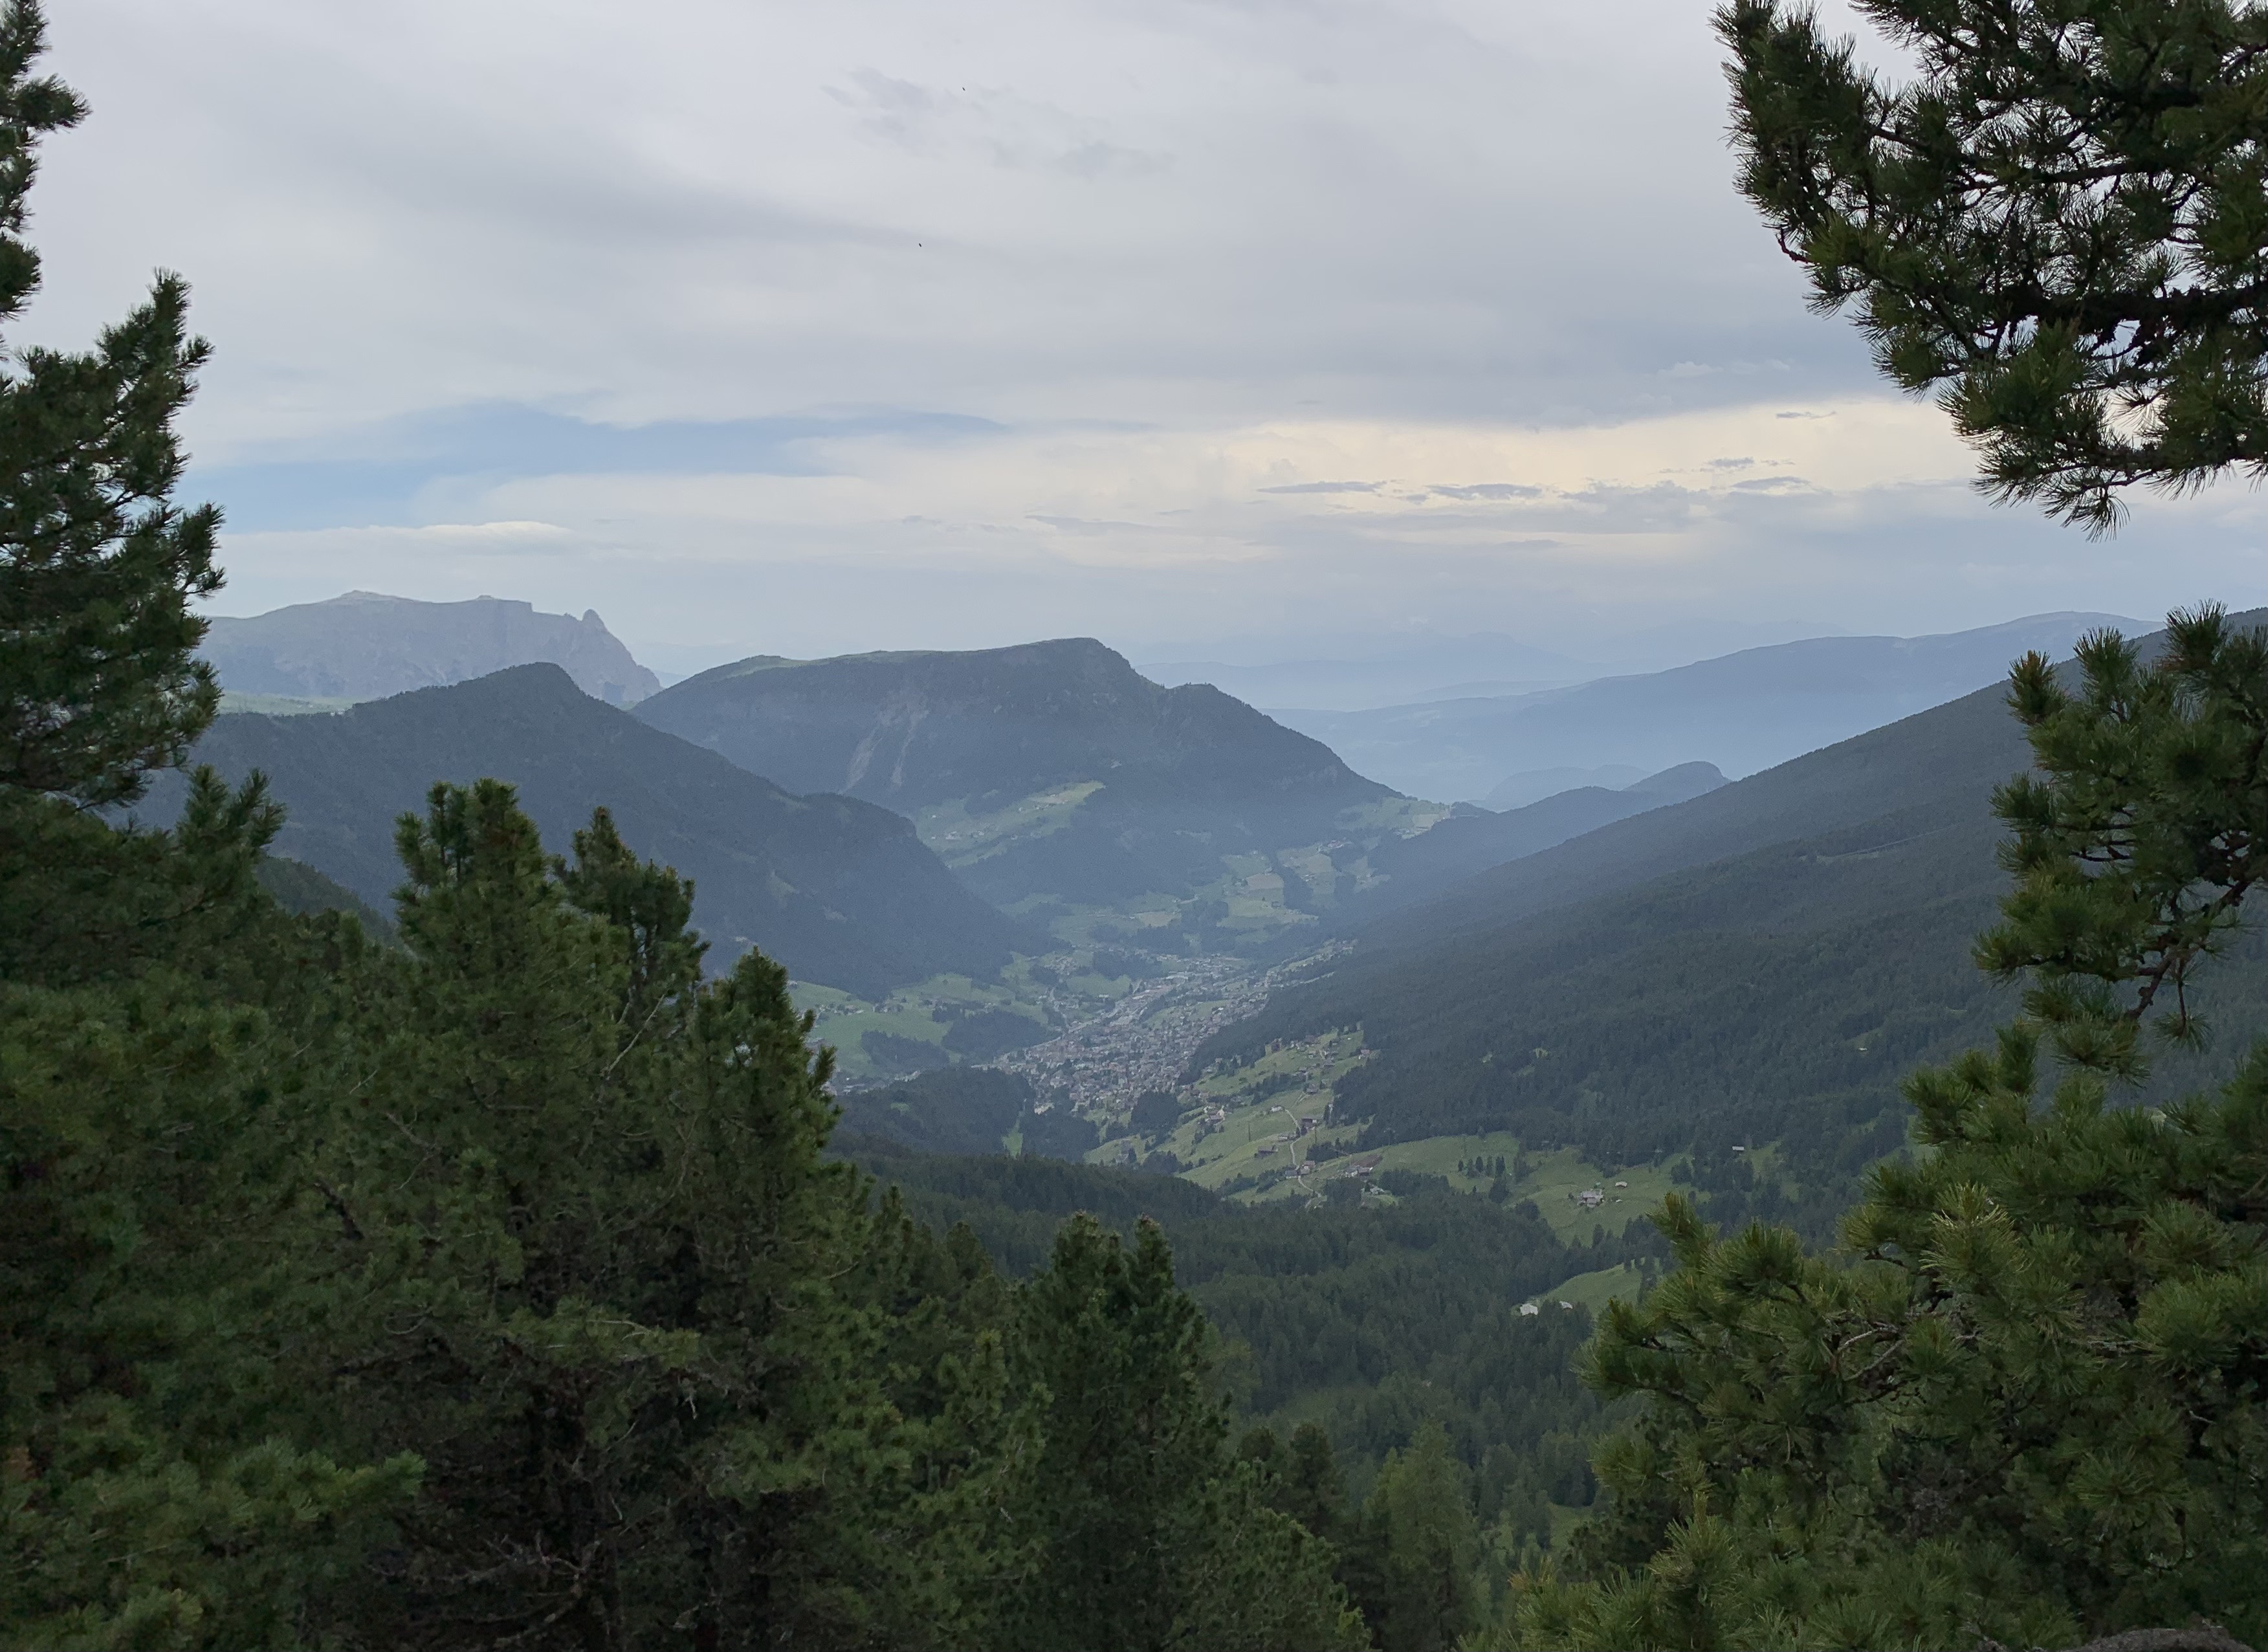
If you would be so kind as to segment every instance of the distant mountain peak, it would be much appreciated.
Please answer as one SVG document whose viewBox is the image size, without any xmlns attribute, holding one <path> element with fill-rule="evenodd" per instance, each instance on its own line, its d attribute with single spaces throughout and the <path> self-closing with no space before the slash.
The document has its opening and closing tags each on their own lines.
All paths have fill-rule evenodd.
<svg viewBox="0 0 2268 1652">
<path fill-rule="evenodd" d="M 392 823 L 403 811 L 419 811 L 434 780 L 467 783 L 486 775 L 510 782 L 554 851 L 604 804 L 637 853 L 673 866 L 695 882 L 695 921 L 712 943 L 711 964 L 725 964 L 753 942 L 785 964 L 798 977 L 874 997 L 943 971 L 984 977 L 1006 962 L 1024 933 L 959 883 L 898 814 L 843 797 L 799 796 L 592 697 L 556 662 L 540 661 L 365 703 L 329 717 L 220 716 L 193 754 L 233 781 L 260 769 L 288 813 L 276 847 L 381 907 L 401 876 L 393 849 Z M 156 824 L 168 822 L 187 792 L 186 776 L 165 771 L 138 814 Z"/>
<path fill-rule="evenodd" d="M 214 617 L 202 651 L 231 693 L 365 702 L 411 690 L 468 681 L 511 667 L 546 660 L 563 669 L 585 693 L 617 705 L 634 704 L 659 690 L 659 679 L 635 660 L 593 608 L 581 616 L 539 612 L 529 601 L 483 595 L 466 601 L 436 603 L 357 589 L 321 601 L 294 605 L 248 618 Z"/>
<path fill-rule="evenodd" d="M 1623 794 L 1639 797 L 1658 797 L 1682 801 L 1727 784 L 1727 777 L 1712 763 L 1698 761 L 1675 765 L 1621 788 Z"/>
<path fill-rule="evenodd" d="M 1388 790 L 1353 773 L 1328 749 L 1207 684 L 1165 688 L 1142 676 L 1123 655 L 1094 638 L 1077 636 L 971 651 L 889 651 L 806 660 L 762 654 L 721 666 L 672 686 L 639 708 L 639 715 L 795 790 L 832 789 L 908 810 L 970 797 L 1020 797 L 1111 773 L 1122 786 L 1137 772 L 1181 793 L 1343 793 L 1348 804 L 1385 795 Z"/>
<path fill-rule="evenodd" d="M 1649 771 L 1698 755 L 1734 775 L 1750 773 L 2002 681 L 2013 659 L 2032 649 L 2059 658 L 2082 634 L 2108 626 L 2135 632 L 2150 629 L 2112 615 L 2068 612 L 2031 616 L 1960 632 L 1908 638 L 1884 635 L 1818 637 L 1760 645 L 1656 672 L 1602 677 L 1545 691 L 1512 696 L 1430 700 L 1353 712 L 1278 711 L 1278 719 L 1323 740 L 1363 770 L 1413 795 L 1502 803 L 1535 798 L 1521 777 L 1617 767 Z"/>
<path fill-rule="evenodd" d="M 1294 857 L 1287 881 L 1282 852 L 1390 830 L 1379 817 L 1408 806 L 1384 787 L 1351 771 L 1330 749 L 1209 685 L 1160 686 L 1094 638 L 1060 638 L 985 650 L 880 653 L 794 662 L 764 655 L 724 666 L 667 689 L 637 708 L 637 716 L 794 791 L 836 791 L 904 813 L 971 887 L 1016 914 L 1061 926 L 1060 939 L 1102 920 L 1144 945 L 1224 944 L 1249 932 L 1313 924 L 1312 912 L 1293 904 L 1354 879 L 1323 853 Z"/>
</svg>

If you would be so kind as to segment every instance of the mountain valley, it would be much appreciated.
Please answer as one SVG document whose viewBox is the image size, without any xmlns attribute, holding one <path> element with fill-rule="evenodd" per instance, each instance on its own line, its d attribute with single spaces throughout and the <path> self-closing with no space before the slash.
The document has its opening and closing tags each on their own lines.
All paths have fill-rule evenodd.
<svg viewBox="0 0 2268 1652">
<path fill-rule="evenodd" d="M 1621 8 L 874 7 L 306 8 L 0 4 L 0 1648 L 305 1652 L 1625 1652 L 1626 1648 L 2268 1652 L 2268 611 L 2261 599 L 2258 483 L 2268 476 L 2268 2 Z"/>
<path fill-rule="evenodd" d="M 2015 656 L 2033 649 L 2060 658 L 2086 632 L 2109 625 L 2133 635 L 2152 626 L 2107 614 L 2040 615 L 1965 632 L 1918 638 L 1828 637 L 1760 647 L 1646 675 L 1604 677 L 1543 691 L 1429 699 L 1422 704 L 1342 712 L 1270 708 L 1274 718 L 1328 744 L 1358 769 L 1409 793 L 1447 800 L 1486 800 L 1513 776 L 1557 767 L 1632 766 L 1648 773 L 1699 759 L 1736 777 L 1753 773 L 1999 682 Z"/>
<path fill-rule="evenodd" d="M 893 812 L 839 795 L 797 796 L 588 696 L 556 666 L 541 663 L 317 715 L 224 714 L 192 754 L 233 782 L 260 770 L 289 814 L 276 852 L 314 868 L 383 911 L 402 874 L 394 850 L 396 816 L 421 809 L 433 784 L 490 777 L 513 783 L 526 809 L 556 851 L 603 805 L 638 852 L 672 865 L 696 882 L 695 914 L 719 964 L 759 944 L 801 978 L 875 995 L 948 971 L 990 977 L 1034 940 L 956 881 Z M 144 820 L 169 822 L 179 811 L 184 787 L 178 773 L 162 778 L 136 811 Z"/>
<path fill-rule="evenodd" d="M 1978 1044 L 2013 1004 L 1969 956 L 2005 885 L 1989 796 L 2028 756 L 1996 684 L 1729 782 L 1713 762 L 1683 761 L 1647 774 L 1587 760 L 1510 773 L 1495 809 L 1403 798 L 1216 688 L 1151 684 L 1099 644 L 1074 642 L 972 653 L 740 662 L 617 710 L 544 663 L 342 708 L 223 715 L 194 754 L 234 780 L 262 770 L 291 815 L 262 878 L 294 910 L 349 906 L 382 933 L 394 880 L 389 824 L 437 778 L 507 778 L 553 846 L 604 802 L 632 844 L 696 878 L 696 914 L 724 961 L 753 941 L 788 963 L 814 1038 L 836 1051 L 835 1153 L 880 1178 L 919 1221 L 960 1224 L 1012 1278 L 1042 1268 L 1065 1216 L 1090 1210 L 1123 1233 L 1143 1213 L 1171 1224 L 1177 1277 L 1236 1344 L 1242 1414 L 1284 1431 L 1321 1419 L 1357 1484 L 1376 1484 L 1421 1413 L 1452 1427 L 1496 1540 L 1547 1552 L 1597 1495 L 1584 1451 L 1603 1416 L 1569 1365 L 1610 1301 L 1643 1295 L 1668 1263 L 1647 1215 L 1671 1192 L 1698 1200 L 1712 1221 L 1777 1221 L 1823 1242 L 1866 1173 L 1904 1142 L 1901 1075 Z M 2225 1075 L 2230 1051 L 2268 1025 L 2256 985 L 2268 967 L 2258 913 L 2198 997 L 2215 1031 L 2202 1054 L 2162 1063 L 2150 1100 Z M 180 807 L 173 777 L 137 811 L 158 821 Z"/>
<path fill-rule="evenodd" d="M 638 717 L 792 788 L 829 788 L 898 810 L 971 889 L 1069 946 L 1119 941 L 1177 955 L 1231 949 L 1315 926 L 1317 913 L 1369 881 L 1367 851 L 1443 818 L 1446 810 L 1399 796 L 1352 771 L 1329 749 L 1207 685 L 1161 689 L 1095 641 L 1071 639 L 963 653 L 877 654 L 802 662 L 761 656 L 689 678 L 637 706 Z"/>
</svg>

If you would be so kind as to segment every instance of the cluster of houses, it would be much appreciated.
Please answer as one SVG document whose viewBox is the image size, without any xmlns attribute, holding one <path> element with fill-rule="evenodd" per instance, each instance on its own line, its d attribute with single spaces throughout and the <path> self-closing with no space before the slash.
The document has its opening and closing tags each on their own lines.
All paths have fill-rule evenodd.
<svg viewBox="0 0 2268 1652">
<path fill-rule="evenodd" d="M 1596 1210 L 1607 1202 L 1608 1197 L 1602 1186 L 1595 1186 L 1579 1191 L 1571 1190 L 1567 1196 L 1585 1210 Z M 1629 1183 L 1625 1180 L 1616 1180 L 1613 1185 L 1619 1190 L 1628 1190 Z"/>
<path fill-rule="evenodd" d="M 1109 1111 L 1123 1107 L 1145 1091 L 1176 1088 L 1191 1052 L 1211 1034 L 1256 1012 L 1264 1000 L 1270 978 L 1244 976 L 1245 964 L 1233 959 L 1200 959 L 1173 976 L 1141 985 L 1101 1016 L 1077 1024 L 1052 1040 L 1002 1057 L 993 1065 L 1031 1079 L 1037 1088 L 1068 1090 L 1071 1108 L 1082 1113 Z"/>
<path fill-rule="evenodd" d="M 1322 1121 L 1320 1116 L 1292 1115 L 1292 1118 L 1295 1128 L 1272 1135 L 1267 1143 L 1257 1149 L 1257 1156 L 1269 1156 L 1273 1154 L 1280 1146 L 1295 1143 L 1318 1128 Z M 1285 1113 L 1287 1110 L 1279 1104 L 1271 1106 L 1268 1110 L 1270 1115 Z"/>
</svg>

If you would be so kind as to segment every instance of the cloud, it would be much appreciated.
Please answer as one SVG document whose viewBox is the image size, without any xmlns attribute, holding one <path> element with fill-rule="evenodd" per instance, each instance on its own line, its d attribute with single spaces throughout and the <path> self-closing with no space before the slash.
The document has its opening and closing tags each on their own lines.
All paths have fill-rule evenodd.
<svg viewBox="0 0 2268 1652">
<path fill-rule="evenodd" d="M 1000 168 L 1049 167 L 1091 180 L 1111 173 L 1144 173 L 1169 167 L 1169 159 L 1110 142 L 1104 124 L 1002 88 L 933 87 L 862 67 L 850 71 L 844 85 L 827 87 L 827 95 L 846 108 L 858 112 L 861 128 L 872 136 L 917 155 L 939 158 L 957 151 Z"/>
<path fill-rule="evenodd" d="M 733 0 L 309 5 L 288 0 L 80 0 L 55 11 L 55 68 L 90 97 L 91 121 L 53 142 L 33 204 L 48 282 L 16 342 L 82 343 L 135 300 L 154 267 L 184 269 L 216 353 L 188 422 L 194 492 L 226 506 L 233 612 L 389 581 L 409 594 L 522 594 L 656 639 L 707 636 L 793 653 L 1081 632 L 1165 638 L 1402 623 L 1536 634 L 1714 615 L 1747 625 L 1788 614 L 1921 629 L 2007 616 L 2010 604 L 2115 608 L 2220 594 L 2256 569 L 2251 507 L 2229 495 L 2142 511 L 2123 541 L 2095 547 L 1974 498 L 1970 455 L 1933 407 L 1883 395 L 1854 330 L 1806 309 L 1801 282 L 1735 193 L 1708 10 L 1681 0 L 1507 8 L 1465 0 L 1185 0 L 750 7 Z"/>
<path fill-rule="evenodd" d="M 555 524 L 531 520 L 496 520 L 478 523 L 449 523 L 430 524 L 404 531 L 420 538 L 443 540 L 474 540 L 522 543 L 558 541 L 572 537 L 567 530 Z"/>
<path fill-rule="evenodd" d="M 1434 484 L 1425 490 L 1439 497 L 1469 500 L 1502 500 L 1532 498 L 1542 496 L 1543 490 L 1529 484 L 1500 483 L 1461 486 Z"/>
<path fill-rule="evenodd" d="M 1801 309 L 1799 284 L 1731 190 L 1707 18 L 1679 0 L 1640 0 L 1639 15 L 1505 15 L 1445 1 L 1302 8 L 1141 7 L 1082 0 L 1043 10 L 981 0 L 941 15 L 910 0 L 775 11 L 717 0 L 659 0 L 637 11 L 497 0 L 470 15 L 423 0 L 361 11 L 229 0 L 186 11 L 155 0 L 85 0 L 56 16 L 57 67 L 88 92 L 94 118 L 55 145 L 37 201 L 57 326 L 85 331 L 158 263 L 189 272 L 218 351 L 199 415 L 201 446 L 468 402 L 512 401 L 614 421 L 775 417 L 840 404 L 923 408 L 994 417 L 1262 416 L 1315 395 L 1339 414 L 1468 415 L 1514 399 L 1547 418 L 1623 414 L 1726 401 L 1726 386 L 1660 376 L 1677 362 L 1794 361 L 1796 379 L 1828 385 L 1863 352 Z"/>
<path fill-rule="evenodd" d="M 878 436 L 915 438 L 946 446 L 999 431 L 992 421 L 968 417 L 880 410 L 739 420 L 663 420 L 638 425 L 616 425 L 506 403 L 442 409 L 377 422 L 345 435 L 270 442 L 240 449 L 230 463 L 193 467 L 184 483 L 186 492 L 223 501 L 232 525 L 253 529 L 410 523 L 436 510 L 446 510 L 504 479 L 550 474 L 631 474 L 667 476 L 711 474 L 814 475 L 826 471 L 821 448 L 827 441 Z"/>
</svg>

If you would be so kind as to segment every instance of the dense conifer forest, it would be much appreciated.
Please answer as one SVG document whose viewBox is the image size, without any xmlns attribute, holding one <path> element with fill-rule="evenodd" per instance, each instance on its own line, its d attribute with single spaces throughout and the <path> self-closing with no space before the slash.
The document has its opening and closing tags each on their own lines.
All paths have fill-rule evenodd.
<svg viewBox="0 0 2268 1652">
<path fill-rule="evenodd" d="M 2210 608 L 2174 615 L 2153 647 L 2097 635 L 2066 670 L 2027 655 L 2002 697 L 2029 764 L 1947 830 L 1963 852 L 1898 861 L 1869 820 L 1580 905 L 1414 978 L 1464 985 L 1362 1004 L 1357 968 L 1302 990 L 1201 1058 L 1300 1026 L 1376 1021 L 1387 1052 L 1356 1092 L 1380 1140 L 1486 1125 L 1676 1169 L 1654 1223 L 1562 1238 L 1532 1203 L 1406 1170 L 1315 1206 L 1239 1206 L 1178 1178 L 1074 1162 L 1086 1140 L 1000 1073 L 834 1099 L 831 1058 L 761 946 L 711 959 L 689 882 L 605 808 L 546 836 L 504 780 L 440 775 L 391 825 L 394 886 L 384 909 L 275 855 L 287 817 L 259 773 L 181 768 L 219 708 L 195 604 L 220 587 L 217 509 L 181 500 L 178 419 L 207 355 L 173 276 L 85 352 L 12 348 L 0 380 L 0 1642 L 25 1647 L 1326 1648 L 2058 1646 L 2140 1626 L 2268 1637 L 2268 1044 L 2248 1036 L 2262 955 L 2245 927 L 2268 858 L 2268 633 Z M 2034 9 L 1869 7 L 1917 50 L 1921 92 L 1890 92 L 1771 0 L 1727 7 L 1745 188 L 1832 306 L 1855 301 L 1894 379 L 1942 392 L 1996 490 L 2100 528 L 2123 485 L 2264 467 L 2264 18 L 2230 6 L 2113 5 L 2053 23 Z M 0 323 L 15 328 L 40 279 L 25 212 L 40 141 L 86 112 L 40 65 L 40 8 L 0 4 Z M 1799 925 L 1756 911 L 1753 881 L 1773 854 L 1809 867 Z M 1585 947 L 1595 969 L 1521 1002 L 1521 948 Z M 1559 1293 L 1616 1266 L 1637 1282 L 1594 1315 Z M 1948 955 L 1915 902 L 1979 931 L 1971 956 Z M 1795 1176 L 1734 1161 L 1732 1137 L 1769 1137 Z M 174 824 L 135 822 L 154 785 L 179 794 Z"/>
</svg>

